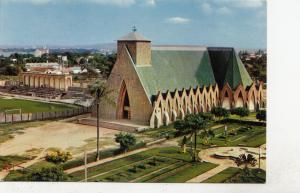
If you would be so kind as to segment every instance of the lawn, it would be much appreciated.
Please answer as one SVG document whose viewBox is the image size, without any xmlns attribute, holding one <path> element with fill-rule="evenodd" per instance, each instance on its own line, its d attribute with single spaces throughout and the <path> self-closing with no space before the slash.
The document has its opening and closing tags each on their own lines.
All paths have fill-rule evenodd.
<svg viewBox="0 0 300 193">
<path fill-rule="evenodd" d="M 149 150 L 132 155 L 109 162 L 88 168 L 88 181 L 102 181 L 125 182 L 135 181 L 138 182 L 184 182 L 209 170 L 217 166 L 217 165 L 209 163 L 192 163 L 190 155 L 187 153 L 183 154 L 180 148 L 176 147 L 167 147 L 163 148 L 157 148 Z M 84 169 L 70 174 L 72 177 L 72 181 L 80 181 L 84 179 Z"/>
<path fill-rule="evenodd" d="M 223 146 L 238 146 L 257 147 L 266 143 L 266 128 L 262 126 L 255 126 L 243 125 L 235 123 L 230 123 L 225 125 L 227 125 L 227 138 L 225 138 L 224 133 L 224 126 L 222 126 L 213 130 L 215 134 L 215 137 L 210 140 L 210 145 Z M 206 144 L 205 144 L 202 138 L 198 137 L 197 141 L 198 145 L 198 147 L 202 148 L 206 148 L 210 146 Z"/>
<path fill-rule="evenodd" d="M 0 111 L 2 111 L 14 109 L 21 109 L 22 111 L 22 113 L 26 113 L 45 112 L 50 112 L 61 111 L 71 109 L 76 107 L 75 105 L 65 104 L 59 104 L 49 103 L 34 101 L 18 99 L 12 99 L 0 98 Z M 18 113 L 18 111 L 10 111 L 12 112 L 7 112 L 10 113 Z"/>
<path fill-rule="evenodd" d="M 266 179 L 266 173 L 264 170 L 254 169 L 250 169 L 250 175 L 247 177 L 240 177 L 239 174 L 241 173 L 241 169 L 237 168 L 230 167 L 204 181 L 203 183 L 264 183 Z"/>
<path fill-rule="evenodd" d="M 13 156 L 0 156 L 0 171 L 4 168 L 2 167 L 9 165 L 7 164 L 12 165 L 17 165 L 21 163 L 25 162 L 29 160 L 29 158 L 23 156 L 19 156 L 15 155 Z"/>
</svg>

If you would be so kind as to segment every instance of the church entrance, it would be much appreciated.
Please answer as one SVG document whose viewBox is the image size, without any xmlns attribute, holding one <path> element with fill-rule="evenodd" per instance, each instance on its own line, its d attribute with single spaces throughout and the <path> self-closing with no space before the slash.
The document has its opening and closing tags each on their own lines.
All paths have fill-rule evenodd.
<svg viewBox="0 0 300 193">
<path fill-rule="evenodd" d="M 128 94 L 126 89 L 125 94 L 123 106 L 123 119 L 130 119 L 130 107 Z"/>
<path fill-rule="evenodd" d="M 125 82 L 123 82 L 121 88 L 118 102 L 117 115 L 117 119 L 129 119 L 131 118 L 130 113 L 130 105 L 128 93 L 126 87 Z"/>
</svg>

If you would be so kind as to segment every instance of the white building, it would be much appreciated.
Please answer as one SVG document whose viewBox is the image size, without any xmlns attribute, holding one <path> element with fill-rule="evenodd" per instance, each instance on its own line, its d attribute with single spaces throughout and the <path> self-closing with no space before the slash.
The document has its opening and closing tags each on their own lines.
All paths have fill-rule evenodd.
<svg viewBox="0 0 300 193">
<path fill-rule="evenodd" d="M 49 49 L 43 48 L 38 48 L 40 49 L 36 49 L 34 52 L 34 56 L 36 57 L 40 57 L 44 54 L 49 54 Z"/>
</svg>

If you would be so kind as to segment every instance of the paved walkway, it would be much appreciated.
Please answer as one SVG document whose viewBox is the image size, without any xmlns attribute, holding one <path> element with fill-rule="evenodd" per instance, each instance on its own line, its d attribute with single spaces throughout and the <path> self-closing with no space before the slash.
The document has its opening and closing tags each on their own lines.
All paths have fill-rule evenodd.
<svg viewBox="0 0 300 193">
<path fill-rule="evenodd" d="M 228 168 L 228 166 L 224 165 L 220 165 L 216 167 L 198 176 L 187 181 L 185 182 L 192 183 L 198 183 L 202 182 L 215 175 L 219 173 Z"/>
</svg>

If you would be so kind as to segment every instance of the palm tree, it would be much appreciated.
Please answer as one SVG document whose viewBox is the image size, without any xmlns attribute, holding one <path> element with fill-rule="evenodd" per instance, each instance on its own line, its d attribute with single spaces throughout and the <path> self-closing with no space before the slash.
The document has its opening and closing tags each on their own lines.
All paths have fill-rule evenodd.
<svg viewBox="0 0 300 193">
<path fill-rule="evenodd" d="M 181 142 L 181 148 L 183 149 L 183 153 L 186 153 L 187 137 L 185 136 L 184 136 Z"/>
<path fill-rule="evenodd" d="M 255 167 L 253 166 L 255 166 L 257 161 L 255 157 L 251 154 L 243 154 L 239 155 L 239 157 L 235 159 L 235 162 L 238 167 L 243 166 L 243 170 L 247 176 L 248 173 L 249 175 L 249 166 Z"/>
<path fill-rule="evenodd" d="M 183 130 L 187 132 L 192 133 L 194 137 L 194 151 L 192 157 L 193 161 L 196 161 L 197 159 L 197 135 L 200 130 L 204 130 L 206 127 L 206 120 L 199 115 L 189 114 L 188 116 L 187 114 L 182 122 L 181 120 L 179 124 L 174 124 L 174 127 L 178 130 Z"/>
<path fill-rule="evenodd" d="M 109 90 L 107 86 L 106 86 L 104 82 L 100 81 L 97 81 L 89 87 L 90 94 L 95 97 L 96 106 L 97 122 L 97 147 L 96 160 L 99 160 L 99 154 L 100 156 L 99 147 L 99 109 L 100 103 L 103 99 L 104 100 L 112 104 L 114 104 L 113 100 L 110 97 L 109 99 L 109 95 L 112 91 L 113 90 Z"/>
</svg>

